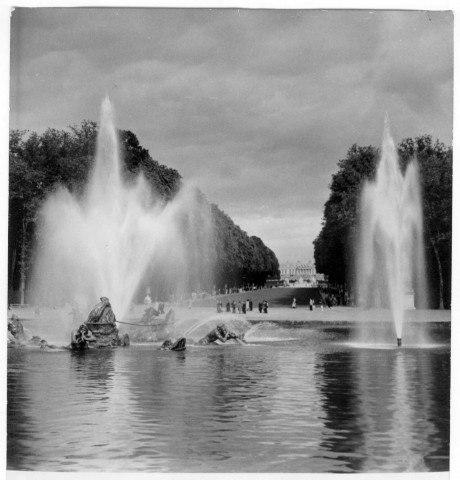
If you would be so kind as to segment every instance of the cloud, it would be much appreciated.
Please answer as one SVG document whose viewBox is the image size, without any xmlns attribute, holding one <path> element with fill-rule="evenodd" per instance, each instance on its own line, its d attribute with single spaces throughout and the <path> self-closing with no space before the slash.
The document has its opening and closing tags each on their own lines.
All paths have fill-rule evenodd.
<svg viewBox="0 0 460 480">
<path fill-rule="evenodd" d="M 186 180 L 195 181 L 206 195 L 238 222 L 251 227 L 280 256 L 296 244 L 311 249 L 311 241 L 318 233 L 331 175 L 352 144 L 379 146 L 385 111 L 389 112 L 395 139 L 429 133 L 450 145 L 452 138 L 453 17 L 449 12 L 387 11 L 314 10 L 160 9 L 44 9 L 16 9 L 12 20 L 11 127 L 42 130 L 48 127 L 63 128 L 86 119 L 98 120 L 100 103 L 107 91 L 115 105 L 119 128 L 132 130 L 155 159 L 178 170 Z"/>
<path fill-rule="evenodd" d="M 290 260 L 308 260 L 313 259 L 313 247 L 312 243 L 316 236 L 316 232 L 319 231 L 321 224 L 321 216 L 318 216 L 317 212 L 306 209 L 293 204 L 290 208 L 286 208 L 281 214 L 274 214 L 270 208 L 262 208 L 258 211 L 243 211 L 234 214 L 234 218 L 242 228 L 250 235 L 258 236 L 264 240 L 264 243 L 276 253 L 280 262 L 284 262 Z M 285 240 L 289 237 L 289 243 Z"/>
<path fill-rule="evenodd" d="M 443 87 L 447 85 L 453 93 L 453 51 L 452 32 L 447 28 L 452 18 L 452 12 L 415 12 L 411 15 L 413 22 L 403 22 L 402 17 L 391 13 L 386 14 L 387 21 L 382 29 L 379 60 L 375 64 L 375 74 L 376 86 L 384 93 L 396 96 L 418 115 L 426 114 L 444 108 L 447 102 L 451 107 L 453 97 L 442 99 L 441 92 Z"/>
</svg>

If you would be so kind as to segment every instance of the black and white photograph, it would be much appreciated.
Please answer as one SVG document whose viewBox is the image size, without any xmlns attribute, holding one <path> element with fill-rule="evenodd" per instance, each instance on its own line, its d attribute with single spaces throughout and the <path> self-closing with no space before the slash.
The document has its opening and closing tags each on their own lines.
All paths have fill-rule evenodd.
<svg viewBox="0 0 460 480">
<path fill-rule="evenodd" d="M 451 312 L 455 314 L 455 251 L 453 247 L 454 11 L 452 2 L 402 2 L 400 6 L 361 7 L 250 3 L 181 5 L 165 4 L 18 3 L 7 6 L 8 50 L 3 131 L 9 155 L 2 168 L 4 227 L 4 308 L 7 312 L 7 340 L 5 344 L 5 471 L 9 480 L 106 474 L 303 474 L 306 479 L 354 474 L 447 480 L 453 474 L 454 405 Z"/>
</svg>

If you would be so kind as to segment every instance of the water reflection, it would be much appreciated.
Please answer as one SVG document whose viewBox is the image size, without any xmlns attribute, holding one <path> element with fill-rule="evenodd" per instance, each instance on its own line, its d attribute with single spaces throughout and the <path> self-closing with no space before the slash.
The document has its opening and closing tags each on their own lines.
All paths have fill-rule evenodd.
<svg viewBox="0 0 460 480">
<path fill-rule="evenodd" d="M 361 400 L 354 380 L 353 365 L 353 356 L 357 354 L 352 351 L 339 351 L 330 353 L 320 353 L 316 355 L 315 376 L 317 387 L 321 393 L 320 401 L 324 412 L 324 427 L 319 445 L 320 449 L 320 454 L 336 460 L 342 468 L 337 471 L 343 471 L 343 466 L 349 471 L 353 472 L 362 471 L 364 456 L 359 454 L 365 442 L 364 435 L 364 429 L 361 423 L 357 408 Z"/>
<path fill-rule="evenodd" d="M 252 429 L 269 410 L 264 399 L 272 394 L 276 380 L 272 365 L 263 355 L 259 358 L 244 358 L 248 351 L 236 356 L 237 349 L 233 348 L 196 347 L 178 355 L 174 352 L 153 351 L 148 355 L 137 358 L 139 365 L 131 365 L 130 389 L 134 406 L 132 413 L 135 422 L 142 423 L 142 451 L 147 441 L 154 452 L 163 452 L 169 459 L 168 470 L 177 460 L 179 469 L 185 464 L 187 469 L 208 470 L 212 462 L 230 460 L 239 448 L 238 441 L 239 434 L 258 436 Z M 159 459 L 155 464 L 156 469 L 166 467 Z M 251 415 L 253 420 L 250 425 L 248 419 Z"/>
<path fill-rule="evenodd" d="M 16 349 L 11 351 L 9 357 L 15 368 L 9 368 L 7 374 L 7 417 L 9 420 L 7 423 L 7 436 L 8 440 L 7 459 L 7 463 L 10 468 L 16 468 L 20 469 L 22 466 L 21 458 L 27 458 L 33 454 L 33 444 L 28 442 L 29 436 L 35 428 L 33 418 L 29 413 L 30 409 L 33 407 L 32 400 L 28 386 L 27 372 L 28 360 L 26 353 L 21 349 Z"/>
<path fill-rule="evenodd" d="M 433 470 L 434 462 L 438 470 L 448 470 L 448 446 L 449 432 L 447 414 L 439 415 L 440 404 L 448 405 L 449 393 L 449 371 L 438 363 L 443 357 L 439 352 L 413 349 L 374 350 L 368 349 L 355 349 L 351 350 L 318 354 L 315 376 L 318 387 L 322 393 L 321 400 L 325 417 L 325 428 L 320 446 L 322 451 L 339 461 L 350 471 L 387 471 L 394 472 Z M 444 400 L 435 398 L 442 391 Z"/>
<path fill-rule="evenodd" d="M 75 351 L 70 351 L 70 358 L 69 373 L 72 378 L 72 382 L 78 385 L 81 389 L 82 399 L 92 403 L 95 394 L 99 400 L 104 400 L 108 398 L 109 391 L 113 386 L 112 381 L 115 372 L 114 367 L 114 350 L 110 349 L 101 349 L 99 350 Z"/>
<path fill-rule="evenodd" d="M 109 351 L 48 353 L 38 350 L 8 351 L 8 468 L 57 471 L 231 472 L 373 472 L 417 470 L 430 471 L 447 470 L 449 465 L 449 350 L 445 348 L 422 349 L 410 348 L 380 350 L 350 347 L 337 332 L 317 335 L 307 331 L 299 341 L 248 346 L 192 347 L 183 352 L 165 352 L 151 346 L 137 346 Z"/>
</svg>

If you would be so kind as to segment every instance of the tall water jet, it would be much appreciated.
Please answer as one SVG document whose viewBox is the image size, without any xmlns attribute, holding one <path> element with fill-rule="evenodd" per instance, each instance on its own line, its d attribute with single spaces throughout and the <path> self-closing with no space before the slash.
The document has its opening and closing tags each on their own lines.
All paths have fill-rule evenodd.
<svg viewBox="0 0 460 480">
<path fill-rule="evenodd" d="M 210 236 L 210 224 L 202 203 L 199 203 L 195 190 L 183 186 L 174 199 L 166 203 L 154 193 L 144 177 L 140 174 L 135 182 L 128 183 L 124 181 L 113 108 L 107 97 L 102 104 L 95 162 L 84 193 L 80 198 L 61 187 L 46 200 L 42 209 L 37 258 L 34 267 L 34 300 L 38 303 L 55 305 L 74 302 L 76 298 L 87 299 L 87 305 L 92 306 L 102 296 L 108 297 L 118 318 L 122 319 L 127 314 L 134 296 L 147 274 L 151 276 L 166 272 L 178 285 L 191 273 L 187 271 L 190 256 L 196 256 L 194 249 L 198 243 L 204 249 Z M 197 240 L 192 245 L 193 232 Z"/>
<path fill-rule="evenodd" d="M 405 307 L 404 302 L 406 292 L 413 291 L 420 304 L 426 297 L 426 288 L 425 263 L 423 247 L 423 222 L 419 175 L 417 162 L 413 160 L 407 167 L 404 175 L 399 165 L 397 150 L 390 133 L 389 121 L 387 116 L 385 121 L 381 155 L 377 168 L 375 180 L 364 185 L 361 198 L 360 239 L 357 256 L 358 260 L 358 274 L 360 294 L 368 306 L 389 306 L 393 320 L 398 346 L 402 345 L 404 314 Z"/>
</svg>

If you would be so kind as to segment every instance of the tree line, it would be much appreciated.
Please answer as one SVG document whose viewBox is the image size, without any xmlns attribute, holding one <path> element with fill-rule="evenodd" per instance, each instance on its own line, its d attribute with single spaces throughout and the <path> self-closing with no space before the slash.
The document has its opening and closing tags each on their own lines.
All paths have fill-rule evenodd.
<svg viewBox="0 0 460 480">
<path fill-rule="evenodd" d="M 400 166 L 403 172 L 412 158 L 416 157 L 419 166 L 422 195 L 424 230 L 424 239 L 427 274 L 427 297 L 424 302 L 431 308 L 450 308 L 451 300 L 452 224 L 452 148 L 446 146 L 438 140 L 434 141 L 430 135 L 424 135 L 414 138 L 406 138 L 399 143 L 398 148 Z M 374 180 L 380 153 L 379 149 L 373 146 L 362 147 L 355 144 L 350 147 L 345 158 L 338 161 L 338 171 L 332 175 L 329 198 L 325 204 L 321 231 L 314 241 L 314 255 L 317 271 L 327 274 L 330 282 L 348 286 L 352 291 L 357 284 L 355 262 L 355 246 L 359 240 L 358 224 L 359 226 L 360 193 L 364 180 Z"/>
<path fill-rule="evenodd" d="M 68 130 L 47 129 L 43 134 L 21 130 L 10 130 L 9 148 L 8 273 L 8 303 L 26 303 L 34 250 L 41 231 L 37 228 L 41 206 L 46 198 L 61 184 L 77 197 L 83 194 L 95 157 L 98 126 L 96 122 L 85 120 L 79 125 L 70 126 Z M 279 272 L 279 265 L 275 254 L 257 237 L 251 237 L 238 226 L 216 205 L 209 202 L 201 191 L 195 190 L 196 199 L 202 205 L 202 211 L 210 213 L 210 228 L 205 228 L 199 211 L 183 217 L 182 229 L 187 242 L 193 272 L 209 270 L 209 275 L 190 275 L 184 287 L 189 291 L 218 289 L 226 287 L 241 286 L 244 282 L 262 286 L 268 276 L 276 276 Z M 169 202 L 177 196 L 183 184 L 179 172 L 160 163 L 152 158 L 148 150 L 141 146 L 136 135 L 128 130 L 119 130 L 119 137 L 126 182 L 134 181 L 141 171 L 162 202 Z M 164 278 L 152 278 L 150 282 L 159 287 L 168 285 Z M 159 271 L 149 273 L 158 277 Z M 167 270 L 160 275 L 167 276 Z"/>
</svg>

